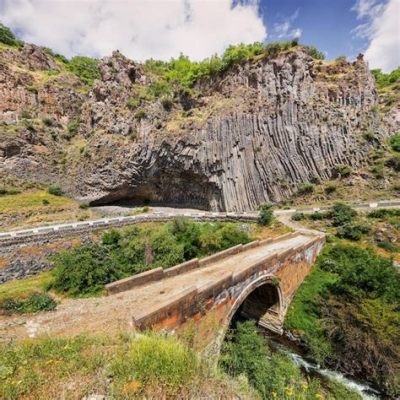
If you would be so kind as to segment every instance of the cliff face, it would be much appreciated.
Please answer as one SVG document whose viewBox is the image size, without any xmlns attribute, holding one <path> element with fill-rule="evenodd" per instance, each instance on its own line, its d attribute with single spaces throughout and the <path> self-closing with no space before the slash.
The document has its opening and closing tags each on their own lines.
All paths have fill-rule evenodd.
<svg viewBox="0 0 400 400">
<path fill-rule="evenodd" d="M 377 99 L 373 78 L 361 56 L 352 64 L 343 61 L 330 63 L 315 60 L 300 49 L 285 52 L 272 59 L 262 59 L 235 66 L 223 74 L 197 83 L 195 90 L 202 95 L 189 97 L 181 92 L 174 104 L 164 104 L 159 100 L 141 102 L 141 108 L 129 106 L 129 100 L 138 98 L 140 92 L 148 86 L 152 79 L 142 66 L 134 63 L 117 52 L 100 62 L 100 78 L 88 92 L 76 77 L 62 71 L 57 72 L 58 65 L 39 48 L 33 46 L 34 61 L 26 65 L 27 49 L 17 51 L 3 50 L 0 54 L 0 149 L 0 175 L 32 179 L 44 182 L 59 182 L 67 193 L 83 201 L 99 204 L 128 199 L 133 202 L 148 199 L 155 203 L 223 210 L 249 210 L 266 201 L 280 201 L 295 193 L 300 182 L 316 182 L 334 177 L 336 165 L 343 164 L 357 168 L 366 164 L 369 145 L 361 140 L 362 132 L 373 131 L 380 137 L 390 134 L 392 128 L 383 126 L 376 109 Z M 68 136 L 75 120 L 77 132 L 72 138 Z"/>
</svg>

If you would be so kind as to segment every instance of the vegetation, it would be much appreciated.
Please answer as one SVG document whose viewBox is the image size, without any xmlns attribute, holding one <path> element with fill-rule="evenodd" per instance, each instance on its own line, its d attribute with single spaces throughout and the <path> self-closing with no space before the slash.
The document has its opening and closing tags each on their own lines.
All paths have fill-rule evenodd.
<svg viewBox="0 0 400 400">
<path fill-rule="evenodd" d="M 194 257 L 201 257 L 222 250 L 240 243 L 246 243 L 250 241 L 249 236 L 234 224 L 209 223 L 199 224 L 181 218 L 156 229 L 150 226 L 142 228 L 136 227 L 129 228 L 122 233 L 112 230 L 104 234 L 102 243 L 82 246 L 62 252 L 53 258 L 55 266 L 53 288 L 58 291 L 67 293 L 72 296 L 97 294 L 101 292 L 106 284 L 124 277 L 158 267 L 167 268 Z"/>
<path fill-rule="evenodd" d="M 196 376 L 200 371 L 199 369 L 200 365 L 199 360 L 195 352 L 187 347 L 175 337 L 169 337 L 161 338 L 155 334 L 149 334 L 137 338 L 131 341 L 126 348 L 116 356 L 115 360 L 111 365 L 109 371 L 111 376 L 115 379 L 113 384 L 117 391 L 122 391 L 124 386 L 134 378 L 136 382 L 140 382 L 140 386 L 161 387 L 163 393 L 170 396 L 177 395 L 181 387 L 186 386 L 191 384 Z"/>
<path fill-rule="evenodd" d="M 63 193 L 61 187 L 59 185 L 55 184 L 48 186 L 48 193 L 55 196 L 62 196 Z"/>
<path fill-rule="evenodd" d="M 50 311 L 55 309 L 57 304 L 53 298 L 46 293 L 35 292 L 30 295 L 24 299 L 14 298 L 8 298 L 0 303 L 0 307 L 6 314 L 21 313 L 35 313 L 41 311 Z"/>
<path fill-rule="evenodd" d="M 383 73 L 380 69 L 376 69 L 372 70 L 371 71 L 375 78 L 376 83 L 379 88 L 383 88 L 400 81 L 400 67 L 398 67 L 398 68 L 389 73 Z"/>
<path fill-rule="evenodd" d="M 259 224 L 263 226 L 267 226 L 271 224 L 273 220 L 274 216 L 273 215 L 273 209 L 271 204 L 264 204 L 260 206 L 260 208 L 258 222 Z"/>
<path fill-rule="evenodd" d="M 392 149 L 397 152 L 400 152 L 400 132 L 398 133 L 397 133 L 391 137 L 389 142 Z"/>
<path fill-rule="evenodd" d="M 245 375 L 250 383 L 257 391 L 262 399 L 288 399 L 292 398 L 308 400 L 322 398 L 335 399 L 328 394 L 325 398 L 323 388 L 321 388 L 319 381 L 315 379 L 308 380 L 303 377 L 299 368 L 281 352 L 273 352 L 269 349 L 267 340 L 258 333 L 257 329 L 253 321 L 246 321 L 238 324 L 236 329 L 230 331 L 223 345 L 220 360 L 220 365 L 222 369 L 232 376 L 237 377 L 241 375 Z M 335 391 L 343 391 L 347 399 L 359 399 L 359 396 L 337 385 L 333 385 Z"/>
<path fill-rule="evenodd" d="M 99 61 L 97 59 L 93 59 L 88 57 L 80 56 L 76 56 L 71 59 L 67 65 L 67 69 L 81 79 L 82 82 L 88 86 L 92 86 L 95 80 L 100 78 L 100 74 L 98 66 Z"/>
<path fill-rule="evenodd" d="M 60 339 L 52 338 L 29 340 L 19 343 L 4 343 L 0 345 L 0 398 L 14 400 L 22 398 L 41 399 L 55 399 L 60 397 L 60 392 L 67 399 L 81 399 L 96 394 L 115 399 L 150 398 L 154 399 L 177 398 L 249 398 L 245 382 L 236 381 L 212 369 L 209 364 L 176 338 L 145 333 L 137 336 L 124 335 L 117 337 L 82 336 Z"/>
<path fill-rule="evenodd" d="M 298 187 L 298 194 L 301 195 L 309 194 L 313 193 L 315 188 L 313 184 L 308 182 L 307 182 L 300 184 Z"/>
<path fill-rule="evenodd" d="M 15 37 L 15 36 L 9 28 L 0 23 L 0 43 L 2 43 L 10 46 L 19 47 L 23 44 L 23 42 Z"/>
<path fill-rule="evenodd" d="M 370 380 L 393 396 L 398 395 L 400 388 L 396 368 L 400 351 L 398 336 L 398 328 L 400 321 L 400 316 L 397 310 L 400 305 L 400 276 L 391 259 L 380 256 L 373 250 L 339 243 L 328 245 L 320 256 L 316 266 L 300 288 L 291 305 L 285 322 L 286 328 L 299 333 L 305 340 L 310 354 L 321 363 L 327 365 L 333 364 L 346 372 Z"/>
</svg>

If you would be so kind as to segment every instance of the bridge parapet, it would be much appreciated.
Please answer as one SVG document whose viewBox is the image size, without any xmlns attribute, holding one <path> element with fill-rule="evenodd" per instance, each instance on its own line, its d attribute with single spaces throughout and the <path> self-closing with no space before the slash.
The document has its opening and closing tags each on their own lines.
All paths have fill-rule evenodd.
<svg viewBox="0 0 400 400">
<path fill-rule="evenodd" d="M 194 269 L 206 266 L 238 253 L 243 252 L 256 247 L 279 242 L 298 236 L 300 232 L 294 232 L 282 235 L 276 238 L 267 239 L 259 241 L 260 240 L 253 241 L 244 245 L 240 244 L 201 259 L 196 258 L 167 269 L 157 268 L 116 281 L 106 285 L 106 289 L 109 295 L 118 293 L 159 280 L 186 273 Z"/>
<path fill-rule="evenodd" d="M 154 303 L 151 307 L 132 312 L 132 325 L 137 329 L 166 329 L 172 331 L 184 329 L 187 324 L 194 321 L 198 330 L 204 331 L 203 321 L 209 319 L 211 314 L 215 318 L 216 326 L 226 328 L 235 314 L 249 295 L 260 286 L 267 284 L 276 287 L 280 304 L 266 305 L 259 322 L 263 326 L 268 326 L 278 332 L 289 304 L 295 292 L 309 271 L 324 242 L 324 236 L 317 235 L 289 250 L 285 249 L 273 252 L 261 260 L 256 261 L 236 270 L 228 270 L 220 275 L 217 280 L 210 280 L 203 283 L 194 280 L 190 286 L 158 303 Z M 211 343 L 215 338 L 216 332 L 205 333 Z M 298 236 L 298 234 L 286 235 L 286 240 Z M 258 246 L 252 243 L 253 249 Z"/>
</svg>

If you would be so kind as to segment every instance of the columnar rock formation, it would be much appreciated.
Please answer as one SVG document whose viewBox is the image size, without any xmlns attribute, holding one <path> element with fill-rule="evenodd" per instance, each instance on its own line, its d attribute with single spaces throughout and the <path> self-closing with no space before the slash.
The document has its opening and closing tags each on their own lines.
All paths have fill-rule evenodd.
<svg viewBox="0 0 400 400">
<path fill-rule="evenodd" d="M 342 61 L 328 63 L 314 59 L 301 49 L 284 52 L 274 58 L 248 62 L 233 67 L 225 73 L 199 81 L 193 91 L 201 95 L 189 97 L 183 92 L 170 108 L 158 100 L 143 103 L 139 111 L 128 107 L 130 99 L 138 98 L 140 91 L 146 88 L 152 80 L 142 65 L 133 63 L 118 52 L 100 61 L 101 78 L 85 93 L 75 75 L 57 72 L 58 65 L 41 49 L 33 46 L 18 51 L 4 50 L 0 53 L 0 121 L 4 121 L 0 129 L 0 175 L 14 176 L 47 182 L 60 182 L 66 192 L 83 201 L 100 204 L 121 200 L 142 202 L 147 199 L 157 203 L 221 210 L 249 210 L 266 201 L 279 201 L 295 193 L 299 183 L 320 181 L 333 177 L 337 164 L 345 164 L 356 168 L 366 163 L 368 145 L 360 140 L 363 132 L 372 131 L 379 136 L 388 134 L 375 110 L 377 99 L 373 78 L 361 56 L 353 63 Z M 33 118 L 52 119 L 46 126 L 22 123 L 21 116 L 31 113 Z M 78 134 L 71 139 L 65 136 L 66 124 L 79 120 Z M 37 70 L 43 75 L 38 81 Z"/>
</svg>

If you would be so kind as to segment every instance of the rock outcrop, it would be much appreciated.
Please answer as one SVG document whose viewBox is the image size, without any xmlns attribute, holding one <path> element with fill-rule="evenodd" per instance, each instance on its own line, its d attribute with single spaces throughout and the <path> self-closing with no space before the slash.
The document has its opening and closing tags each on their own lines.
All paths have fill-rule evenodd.
<svg viewBox="0 0 400 400">
<path fill-rule="evenodd" d="M 391 133 L 383 124 L 376 109 L 378 99 L 373 78 L 361 56 L 353 63 L 342 61 L 328 63 L 314 59 L 301 49 L 284 52 L 274 58 L 243 63 L 209 79 L 202 79 L 193 90 L 201 95 L 188 98 L 183 92 L 173 105 L 168 107 L 159 100 L 138 102 L 140 106 L 129 107 L 129 99 L 140 99 L 140 93 L 153 81 L 142 66 L 131 61 L 118 52 L 102 60 L 99 67 L 101 77 L 89 91 L 85 91 L 71 74 L 59 73 L 39 85 L 31 72 L 38 69 L 54 71 L 58 68 L 36 53 L 41 49 L 28 50 L 23 48 L 20 52 L 36 54 L 25 72 L 15 71 L 13 58 L 0 52 L 0 139 L 0 174 L 48 182 L 59 182 L 67 193 L 84 202 L 100 204 L 123 200 L 138 202 L 149 200 L 156 203 L 220 210 L 250 210 L 267 201 L 279 201 L 293 195 L 301 182 L 319 182 L 333 177 L 338 163 L 356 168 L 366 165 L 370 145 L 361 139 L 363 132 L 372 131 L 380 138 Z M 79 122 L 76 136 L 68 138 L 68 123 Z M 21 117 L 23 113 L 31 113 L 32 123 Z M 44 125 L 38 118 L 46 119 Z"/>
</svg>

